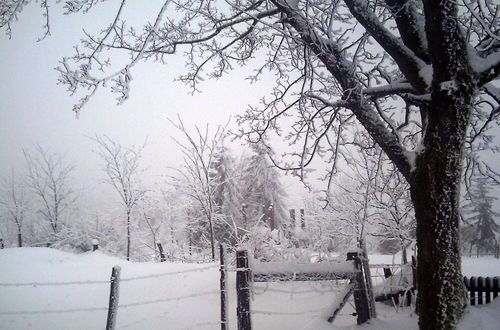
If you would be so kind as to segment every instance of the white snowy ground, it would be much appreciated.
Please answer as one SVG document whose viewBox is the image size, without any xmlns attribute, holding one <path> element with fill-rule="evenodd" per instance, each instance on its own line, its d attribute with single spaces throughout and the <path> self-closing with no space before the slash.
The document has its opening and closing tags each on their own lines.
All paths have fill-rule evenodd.
<svg viewBox="0 0 500 330">
<path fill-rule="evenodd" d="M 46 248 L 15 248 L 0 250 L 0 330 L 36 329 L 41 330 L 105 329 L 110 284 L 89 282 L 109 281 L 112 266 L 120 264 L 121 270 L 120 298 L 116 329 L 219 329 L 219 273 L 217 264 L 147 263 L 132 263 L 96 252 L 77 255 Z M 407 308 L 397 311 L 392 307 L 377 303 L 378 318 L 361 327 L 355 326 L 355 318 L 346 314 L 353 313 L 352 307 L 346 306 L 332 326 L 323 319 L 324 309 L 331 304 L 339 287 L 329 282 L 304 283 L 300 282 L 282 283 L 256 283 L 253 288 L 254 298 L 251 303 L 253 328 L 258 330 L 301 329 L 319 330 L 348 329 L 378 330 L 403 329 L 408 330 L 417 329 L 417 317 Z M 469 308 L 458 330 L 479 329 L 500 329 L 500 298 L 493 303 L 480 307 Z M 500 276 L 500 260 L 492 258 L 473 259 L 463 260 L 463 273 L 468 276 Z M 236 329 L 234 275 L 230 275 L 229 282 L 229 301 L 230 329 Z M 371 255 L 370 263 L 392 263 L 392 256 Z M 2 286 L 6 283 L 33 283 L 43 283 L 24 286 Z M 59 285 L 45 285 L 56 282 L 86 282 L 81 284 Z"/>
</svg>

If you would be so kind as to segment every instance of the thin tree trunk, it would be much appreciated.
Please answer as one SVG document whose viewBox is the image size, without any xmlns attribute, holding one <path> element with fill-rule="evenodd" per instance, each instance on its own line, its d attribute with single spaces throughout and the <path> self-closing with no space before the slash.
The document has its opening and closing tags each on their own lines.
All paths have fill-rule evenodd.
<svg viewBox="0 0 500 330">
<path fill-rule="evenodd" d="M 130 260 L 130 240 L 131 242 L 130 235 L 130 212 L 131 211 L 127 210 L 127 226 L 126 224 L 127 230 L 127 247 L 126 256 L 127 260 Z"/>
<path fill-rule="evenodd" d="M 17 237 L 18 243 L 18 247 L 22 247 L 23 246 L 22 239 L 22 235 L 20 231 L 19 230 Z"/>
<path fill-rule="evenodd" d="M 215 261 L 215 248 L 214 235 L 213 222 L 211 216 L 210 216 L 208 220 L 209 220 L 210 233 L 211 249 L 211 255 L 212 261 Z"/>
</svg>

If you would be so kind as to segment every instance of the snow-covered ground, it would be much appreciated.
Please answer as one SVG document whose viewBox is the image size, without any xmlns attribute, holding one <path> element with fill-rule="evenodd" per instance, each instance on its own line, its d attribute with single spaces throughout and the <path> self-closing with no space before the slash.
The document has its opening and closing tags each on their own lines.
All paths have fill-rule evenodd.
<svg viewBox="0 0 500 330">
<path fill-rule="evenodd" d="M 109 279 L 113 265 L 121 266 L 120 300 L 117 321 L 117 329 L 219 329 L 219 273 L 218 264 L 147 263 L 128 262 L 96 252 L 77 255 L 47 248 L 18 248 L 0 250 L 0 330 L 38 329 L 104 329 L 106 320 L 109 295 Z M 335 295 L 342 288 L 331 282 L 288 282 L 284 283 L 255 283 L 253 288 L 252 321 L 255 329 L 312 329 L 323 330 L 359 328 L 355 325 L 355 318 L 347 314 L 354 311 L 347 305 L 333 325 L 324 321 L 324 312 L 333 302 Z M 408 307 L 396 312 L 393 307 L 377 304 L 378 318 L 358 329 L 417 329 L 417 318 Z M 474 329 L 500 329 L 500 298 L 493 303 L 477 308 L 469 308 L 459 330 Z M 500 260 L 492 258 L 467 259 L 463 259 L 463 273 L 468 276 L 500 276 Z M 229 282 L 229 315 L 230 329 L 236 329 L 234 273 L 230 273 Z M 393 263 L 392 256 L 371 255 L 370 263 Z M 5 286 L 4 283 L 34 283 L 42 283 L 22 286 Z M 50 285 L 61 282 L 79 282 L 74 284 Z"/>
</svg>

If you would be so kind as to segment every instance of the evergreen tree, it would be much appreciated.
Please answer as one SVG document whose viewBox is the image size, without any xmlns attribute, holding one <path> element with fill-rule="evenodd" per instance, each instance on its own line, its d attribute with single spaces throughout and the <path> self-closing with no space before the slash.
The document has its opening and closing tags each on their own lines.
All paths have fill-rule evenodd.
<svg viewBox="0 0 500 330">
<path fill-rule="evenodd" d="M 243 208 L 244 216 L 245 220 L 244 227 L 248 228 L 259 222 L 268 226 L 271 230 L 278 229 L 288 222 L 288 213 L 285 203 L 285 199 L 287 195 L 279 180 L 279 175 L 278 171 L 269 160 L 268 153 L 268 148 L 262 144 L 251 144 L 252 155 L 243 158 L 242 170 L 240 182 L 240 188 L 244 203 Z"/>
<path fill-rule="evenodd" d="M 484 179 L 476 179 L 472 188 L 469 194 L 469 203 L 464 206 L 464 208 L 468 216 L 465 220 L 467 224 L 463 231 L 464 241 L 469 243 L 471 250 L 474 245 L 478 248 L 478 252 L 481 251 L 486 253 L 494 251 L 497 243 L 496 235 L 500 233 L 500 227 L 494 218 L 499 216 L 500 214 L 494 211 L 492 208 L 493 201 L 498 198 L 491 196 L 490 192 L 491 188 Z"/>
<path fill-rule="evenodd" d="M 241 223 L 242 215 L 242 199 L 237 186 L 237 182 L 234 169 L 234 159 L 230 153 L 229 149 L 221 145 L 214 154 L 213 160 L 210 165 L 210 183 L 213 188 L 213 193 L 214 209 L 217 220 L 214 225 L 215 235 L 217 240 L 232 244 L 236 243 L 238 235 L 238 223 Z"/>
</svg>

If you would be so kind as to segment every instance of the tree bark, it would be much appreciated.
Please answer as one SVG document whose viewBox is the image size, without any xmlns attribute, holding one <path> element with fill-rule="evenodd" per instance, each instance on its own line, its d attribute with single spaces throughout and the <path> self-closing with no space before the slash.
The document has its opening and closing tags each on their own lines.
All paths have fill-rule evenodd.
<svg viewBox="0 0 500 330">
<path fill-rule="evenodd" d="M 211 255 L 212 261 L 215 261 L 215 243 L 214 234 L 213 221 L 211 215 L 208 220 L 209 220 L 210 237 L 211 245 Z"/>
<path fill-rule="evenodd" d="M 19 230 L 17 237 L 18 243 L 18 247 L 22 247 L 23 246 L 22 241 L 22 235 L 20 231 Z"/>
<path fill-rule="evenodd" d="M 433 92 L 433 101 L 426 111 L 429 115 L 423 143 L 424 150 L 417 158 L 416 167 L 411 180 L 411 192 L 417 223 L 417 236 L 418 258 L 417 276 L 419 321 L 420 329 L 455 329 L 466 305 L 466 291 L 462 280 L 459 241 L 459 205 L 464 143 L 471 110 L 470 104 L 473 92 L 468 83 L 457 82 L 458 90 L 452 93 L 437 86 Z"/>
</svg>

